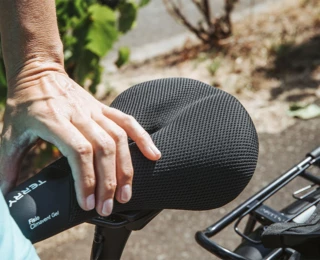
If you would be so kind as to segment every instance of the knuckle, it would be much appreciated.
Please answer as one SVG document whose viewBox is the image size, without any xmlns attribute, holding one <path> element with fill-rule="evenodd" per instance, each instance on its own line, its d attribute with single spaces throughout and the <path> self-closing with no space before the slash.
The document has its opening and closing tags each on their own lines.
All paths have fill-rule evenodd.
<svg viewBox="0 0 320 260">
<path fill-rule="evenodd" d="M 105 184 L 105 188 L 108 193 L 114 193 L 116 189 L 117 185 L 116 181 L 110 180 L 108 181 L 106 181 Z"/>
<path fill-rule="evenodd" d="M 92 146 L 88 143 L 81 143 L 76 146 L 75 150 L 80 157 L 91 155 L 93 152 Z"/>
<path fill-rule="evenodd" d="M 126 181 L 131 179 L 132 178 L 134 173 L 133 171 L 133 167 L 129 166 L 122 168 L 122 174 L 121 174 L 122 176 L 121 177 L 119 176 L 121 179 L 121 181 L 126 182 Z"/>
<path fill-rule="evenodd" d="M 114 141 L 110 138 L 104 138 L 97 144 L 96 149 L 96 151 L 95 152 L 99 154 L 106 155 L 106 156 L 115 155 L 116 151 L 116 146 Z"/>
<path fill-rule="evenodd" d="M 82 180 L 82 185 L 83 189 L 88 190 L 93 189 L 95 187 L 95 183 L 96 183 L 94 175 L 90 176 L 87 175 L 83 177 Z"/>
<path fill-rule="evenodd" d="M 126 126 L 130 126 L 134 124 L 136 121 L 134 117 L 130 115 L 125 115 L 124 120 L 124 122 Z"/>
<path fill-rule="evenodd" d="M 150 138 L 149 134 L 145 131 L 143 131 L 137 135 L 137 141 L 140 142 L 148 140 Z"/>
<path fill-rule="evenodd" d="M 125 131 L 121 129 L 119 129 L 114 135 L 113 137 L 115 141 L 116 143 L 117 141 L 117 143 L 126 141 L 127 143 L 127 135 Z"/>
</svg>

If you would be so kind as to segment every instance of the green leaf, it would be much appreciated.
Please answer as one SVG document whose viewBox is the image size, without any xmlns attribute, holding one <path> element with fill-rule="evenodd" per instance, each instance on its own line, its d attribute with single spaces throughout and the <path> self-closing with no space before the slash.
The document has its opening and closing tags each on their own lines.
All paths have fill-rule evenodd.
<svg viewBox="0 0 320 260">
<path fill-rule="evenodd" d="M 140 7 L 144 7 L 146 5 L 151 1 L 149 0 L 140 0 L 140 4 L 139 5 Z"/>
<path fill-rule="evenodd" d="M 135 26 L 135 19 L 136 21 L 138 7 L 136 3 L 129 1 L 131 2 L 127 2 L 121 3 L 121 5 L 119 7 L 120 14 L 119 21 L 119 30 L 123 33 L 125 33 L 131 29 Z"/>
<path fill-rule="evenodd" d="M 103 67 L 99 65 L 97 65 L 96 67 L 95 65 L 95 69 L 91 75 L 91 83 L 89 87 L 89 90 L 92 94 L 96 94 L 98 85 L 101 81 L 101 76 L 103 72 Z"/>
<path fill-rule="evenodd" d="M 0 52 L 0 105 L 5 105 L 6 100 L 7 96 L 7 86 L 5 70 L 4 65 L 1 54 Z M 1 46 L 1 41 L 0 44 Z"/>
<path fill-rule="evenodd" d="M 77 63 L 73 74 L 75 79 L 80 85 L 88 87 L 90 92 L 94 95 L 96 93 L 98 84 L 101 82 L 101 76 L 103 72 L 103 67 L 99 65 L 99 61 L 100 61 L 99 57 L 97 56 L 93 53 L 89 51 L 84 51 L 79 58 Z"/>
<path fill-rule="evenodd" d="M 302 105 L 294 104 L 290 106 L 288 113 L 289 116 L 293 117 L 297 117 L 303 119 L 309 119 L 314 118 L 320 116 L 320 108 L 318 105 L 314 104 L 310 104 L 306 106 Z"/>
<path fill-rule="evenodd" d="M 85 49 L 89 50 L 98 56 L 103 57 L 112 47 L 114 42 L 117 40 L 118 36 L 115 19 L 115 14 L 110 8 L 98 4 L 90 5 L 89 12 L 89 17 L 90 22 L 86 38 L 86 42 Z"/>
<path fill-rule="evenodd" d="M 220 67 L 221 66 L 221 62 L 220 59 L 217 58 L 216 57 L 208 67 L 208 70 L 212 76 L 214 76 Z"/>
<path fill-rule="evenodd" d="M 0 55 L 0 88 L 2 88 L 6 86 L 6 79 L 5 70 L 2 58 Z M 1 45 L 1 41 L 0 43 Z"/>
<path fill-rule="evenodd" d="M 89 51 L 85 50 L 83 50 L 79 56 L 75 67 L 74 74 L 74 78 L 76 82 L 82 86 L 83 86 L 86 80 L 89 79 L 93 79 L 92 75 L 96 70 L 99 65 L 99 57 L 93 53 Z"/>
<path fill-rule="evenodd" d="M 119 68 L 123 65 L 129 61 L 130 55 L 130 49 L 127 47 L 121 47 L 118 52 L 118 58 L 116 62 L 115 63 L 118 68 Z"/>
</svg>

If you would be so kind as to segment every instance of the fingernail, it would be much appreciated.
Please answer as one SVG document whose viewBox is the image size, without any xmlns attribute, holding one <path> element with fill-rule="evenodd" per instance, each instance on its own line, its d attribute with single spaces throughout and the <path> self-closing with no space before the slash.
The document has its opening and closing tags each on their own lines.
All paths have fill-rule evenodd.
<svg viewBox="0 0 320 260">
<path fill-rule="evenodd" d="M 151 146 L 149 147 L 152 152 L 157 156 L 161 155 L 161 153 L 155 146 Z"/>
<path fill-rule="evenodd" d="M 108 216 L 112 213 L 113 205 L 113 199 L 109 199 L 105 201 L 103 205 L 102 211 L 103 215 Z"/>
<path fill-rule="evenodd" d="M 92 194 L 88 196 L 86 200 L 86 205 L 88 210 L 91 210 L 95 208 L 95 196 L 96 195 Z"/>
<path fill-rule="evenodd" d="M 132 192 L 131 189 L 131 185 L 127 184 L 125 185 L 121 188 L 121 200 L 124 202 L 128 202 L 130 200 Z"/>
</svg>

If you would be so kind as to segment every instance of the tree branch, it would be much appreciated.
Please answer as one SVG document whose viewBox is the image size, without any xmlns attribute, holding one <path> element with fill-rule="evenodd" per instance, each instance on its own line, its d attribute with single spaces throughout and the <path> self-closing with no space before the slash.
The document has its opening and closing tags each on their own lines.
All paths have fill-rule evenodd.
<svg viewBox="0 0 320 260">
<path fill-rule="evenodd" d="M 200 0 L 192 0 L 192 1 L 203 15 L 205 12 L 205 11 L 202 4 L 201 4 Z"/>
<path fill-rule="evenodd" d="M 168 12 L 176 19 L 181 22 L 191 31 L 196 34 L 197 37 L 201 40 L 206 43 L 208 42 L 208 38 L 204 35 L 200 33 L 200 29 L 195 27 L 190 23 L 188 21 L 185 17 L 180 11 L 178 7 L 171 1 L 167 0 L 163 0 L 164 3 Z"/>
<path fill-rule="evenodd" d="M 209 0 L 201 0 L 203 1 L 204 15 L 208 24 L 208 26 L 210 29 L 212 25 L 211 16 L 211 10 L 209 2 Z"/>
</svg>

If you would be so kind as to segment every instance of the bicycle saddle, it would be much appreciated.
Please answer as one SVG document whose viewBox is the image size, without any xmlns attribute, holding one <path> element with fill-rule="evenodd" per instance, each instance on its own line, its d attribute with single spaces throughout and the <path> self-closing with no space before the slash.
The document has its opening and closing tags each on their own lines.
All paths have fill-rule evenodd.
<svg viewBox="0 0 320 260">
<path fill-rule="evenodd" d="M 163 209 L 206 210 L 221 207 L 238 196 L 248 183 L 252 176 L 255 169 L 258 155 L 258 138 L 253 124 L 247 112 L 233 96 L 211 86 L 195 80 L 182 78 L 170 78 L 150 81 L 132 87 L 118 96 L 111 106 L 135 117 L 151 136 L 156 145 L 162 153 L 162 158 L 156 162 L 146 159 L 139 150 L 134 142 L 129 139 L 129 144 L 134 170 L 132 199 L 126 204 L 115 203 L 113 212 L 121 212 L 130 210 Z M 76 200 L 71 171 L 66 158 L 62 157 L 16 188 L 5 197 L 12 215 L 26 237 L 35 242 L 45 239 L 71 227 L 84 222 L 98 215 L 95 210 L 87 212 L 82 210 L 78 205 Z"/>
</svg>

